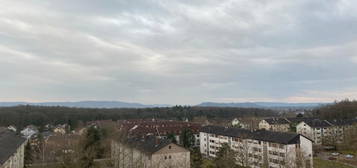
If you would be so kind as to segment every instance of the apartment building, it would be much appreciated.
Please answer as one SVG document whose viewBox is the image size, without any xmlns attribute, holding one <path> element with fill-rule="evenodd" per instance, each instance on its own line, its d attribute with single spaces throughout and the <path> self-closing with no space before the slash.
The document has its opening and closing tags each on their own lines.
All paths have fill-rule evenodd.
<svg viewBox="0 0 357 168">
<path fill-rule="evenodd" d="M 283 118 L 268 118 L 270 119 L 265 119 L 260 121 L 259 124 L 259 129 L 263 129 L 271 131 L 284 132 L 288 132 L 290 128 L 290 123 L 287 119 Z"/>
<path fill-rule="evenodd" d="M 233 150 L 237 152 L 237 164 L 254 168 L 268 167 L 269 168 L 289 168 L 300 167 L 304 168 L 309 167 L 313 167 L 312 145 L 312 141 L 304 136 L 295 133 L 277 132 L 262 130 L 253 131 L 237 128 L 231 128 L 216 126 L 206 126 L 201 129 L 200 134 L 200 150 L 203 155 L 214 158 L 223 144 L 228 144 Z"/>
<path fill-rule="evenodd" d="M 356 120 L 352 119 L 346 120 L 327 120 L 313 119 L 315 120 L 304 121 L 300 122 L 296 127 L 297 134 L 298 133 L 304 135 L 309 138 L 313 140 L 315 145 L 330 145 L 343 142 L 344 137 L 344 133 L 355 124 L 357 123 Z"/>
<path fill-rule="evenodd" d="M 177 145 L 166 139 L 161 139 L 154 136 L 151 136 L 143 138 L 131 138 L 126 142 L 122 142 L 112 141 L 112 152 L 111 157 L 114 163 L 114 168 L 134 168 L 138 167 L 145 168 L 168 168 L 172 167 L 179 168 L 190 168 L 190 151 L 178 145 Z"/>
<path fill-rule="evenodd" d="M 331 120 L 325 120 L 332 125 L 333 125 L 333 128 L 331 133 L 331 137 L 324 140 L 328 140 L 329 141 L 325 143 L 335 144 L 338 143 L 342 143 L 344 140 L 346 135 L 345 135 L 348 130 L 357 125 L 354 124 L 357 124 L 356 120 L 352 119 L 333 119 Z"/>
<path fill-rule="evenodd" d="M 8 130 L 4 128 L 0 128 L 0 168 L 23 168 L 24 166 L 24 153 L 26 141 L 26 139 L 16 135 L 13 131 Z"/>
</svg>

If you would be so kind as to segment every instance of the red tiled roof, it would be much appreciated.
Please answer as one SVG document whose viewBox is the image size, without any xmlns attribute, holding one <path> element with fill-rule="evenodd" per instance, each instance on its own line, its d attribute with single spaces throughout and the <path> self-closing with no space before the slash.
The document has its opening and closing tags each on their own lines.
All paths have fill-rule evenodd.
<svg viewBox="0 0 357 168">
<path fill-rule="evenodd" d="M 129 131 L 128 132 L 129 134 L 134 135 L 149 135 L 147 134 L 156 135 L 166 135 L 171 133 L 176 134 L 181 134 L 181 132 L 185 129 L 189 129 L 194 133 L 198 133 L 201 127 L 201 125 L 196 123 L 188 122 L 177 121 L 167 120 L 124 120 L 120 122 L 119 126 L 121 130 Z"/>
</svg>

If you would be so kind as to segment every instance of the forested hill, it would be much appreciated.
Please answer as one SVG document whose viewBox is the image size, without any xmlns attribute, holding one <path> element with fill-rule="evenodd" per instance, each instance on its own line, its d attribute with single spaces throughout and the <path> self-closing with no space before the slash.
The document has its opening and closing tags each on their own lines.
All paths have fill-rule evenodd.
<svg viewBox="0 0 357 168">
<path fill-rule="evenodd" d="M 164 107 L 170 107 L 170 105 L 160 104 L 147 104 L 135 103 L 119 101 L 80 101 L 76 102 L 41 102 L 37 103 L 27 102 L 0 102 L 0 107 L 8 107 L 24 105 L 39 106 L 61 106 L 65 107 L 86 108 L 143 108 Z"/>
<path fill-rule="evenodd" d="M 355 100 L 352 101 L 348 100 L 342 100 L 344 101 L 336 102 L 336 103 L 324 106 L 321 107 L 313 111 L 313 115 L 320 118 L 329 119 L 349 119 L 356 118 L 357 116 L 357 101 Z"/>
<path fill-rule="evenodd" d="M 146 118 L 172 119 L 177 120 L 182 120 L 186 118 L 191 119 L 198 116 L 205 116 L 208 118 L 225 118 L 232 119 L 236 117 L 250 116 L 263 117 L 273 116 L 277 114 L 271 110 L 252 108 L 239 108 L 217 107 L 198 107 L 180 106 L 157 108 L 140 108 L 136 109 L 132 108 L 110 109 L 80 108 L 58 107 L 36 106 L 18 106 L 14 107 L 0 107 L 0 126 L 6 126 L 12 124 L 20 128 L 27 125 L 32 124 L 39 126 L 42 126 L 46 124 L 73 123 L 77 123 L 80 121 L 104 120 L 109 119 L 116 120 L 123 119 Z"/>
<path fill-rule="evenodd" d="M 330 103 L 293 103 L 273 102 L 254 102 L 234 103 L 226 103 L 208 102 L 204 102 L 202 103 L 197 105 L 197 106 L 206 107 L 228 107 L 255 108 L 277 109 L 312 109 L 317 108 L 321 106 L 329 104 Z"/>
</svg>

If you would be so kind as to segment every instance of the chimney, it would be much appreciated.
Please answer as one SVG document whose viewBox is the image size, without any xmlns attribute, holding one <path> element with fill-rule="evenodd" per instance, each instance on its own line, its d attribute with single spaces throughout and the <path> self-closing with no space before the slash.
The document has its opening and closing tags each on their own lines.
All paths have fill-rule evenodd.
<svg viewBox="0 0 357 168">
<path fill-rule="evenodd" d="M 160 138 L 159 137 L 155 137 L 155 145 L 158 145 L 160 142 Z"/>
</svg>

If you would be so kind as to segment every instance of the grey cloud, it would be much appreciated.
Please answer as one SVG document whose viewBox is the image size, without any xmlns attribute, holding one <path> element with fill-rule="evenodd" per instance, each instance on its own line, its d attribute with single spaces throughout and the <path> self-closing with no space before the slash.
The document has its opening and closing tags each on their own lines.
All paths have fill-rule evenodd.
<svg viewBox="0 0 357 168">
<path fill-rule="evenodd" d="M 316 101 L 345 97 L 348 90 L 356 91 L 357 55 L 356 50 L 357 40 L 356 3 L 352 0 L 311 0 L 293 1 L 279 0 L 275 1 L 261 0 L 230 0 L 220 1 L 216 0 L 174 1 L 153 0 L 127 1 L 122 0 L 90 1 L 85 0 L 71 1 L 51 1 L 30 0 L 26 1 L 0 1 L 0 75 L 4 81 L 0 83 L 1 100 L 32 100 L 36 101 L 57 100 L 114 100 L 139 101 L 145 103 L 193 104 L 203 101 L 251 100 Z M 327 91 L 335 92 L 337 96 L 323 97 Z"/>
</svg>

